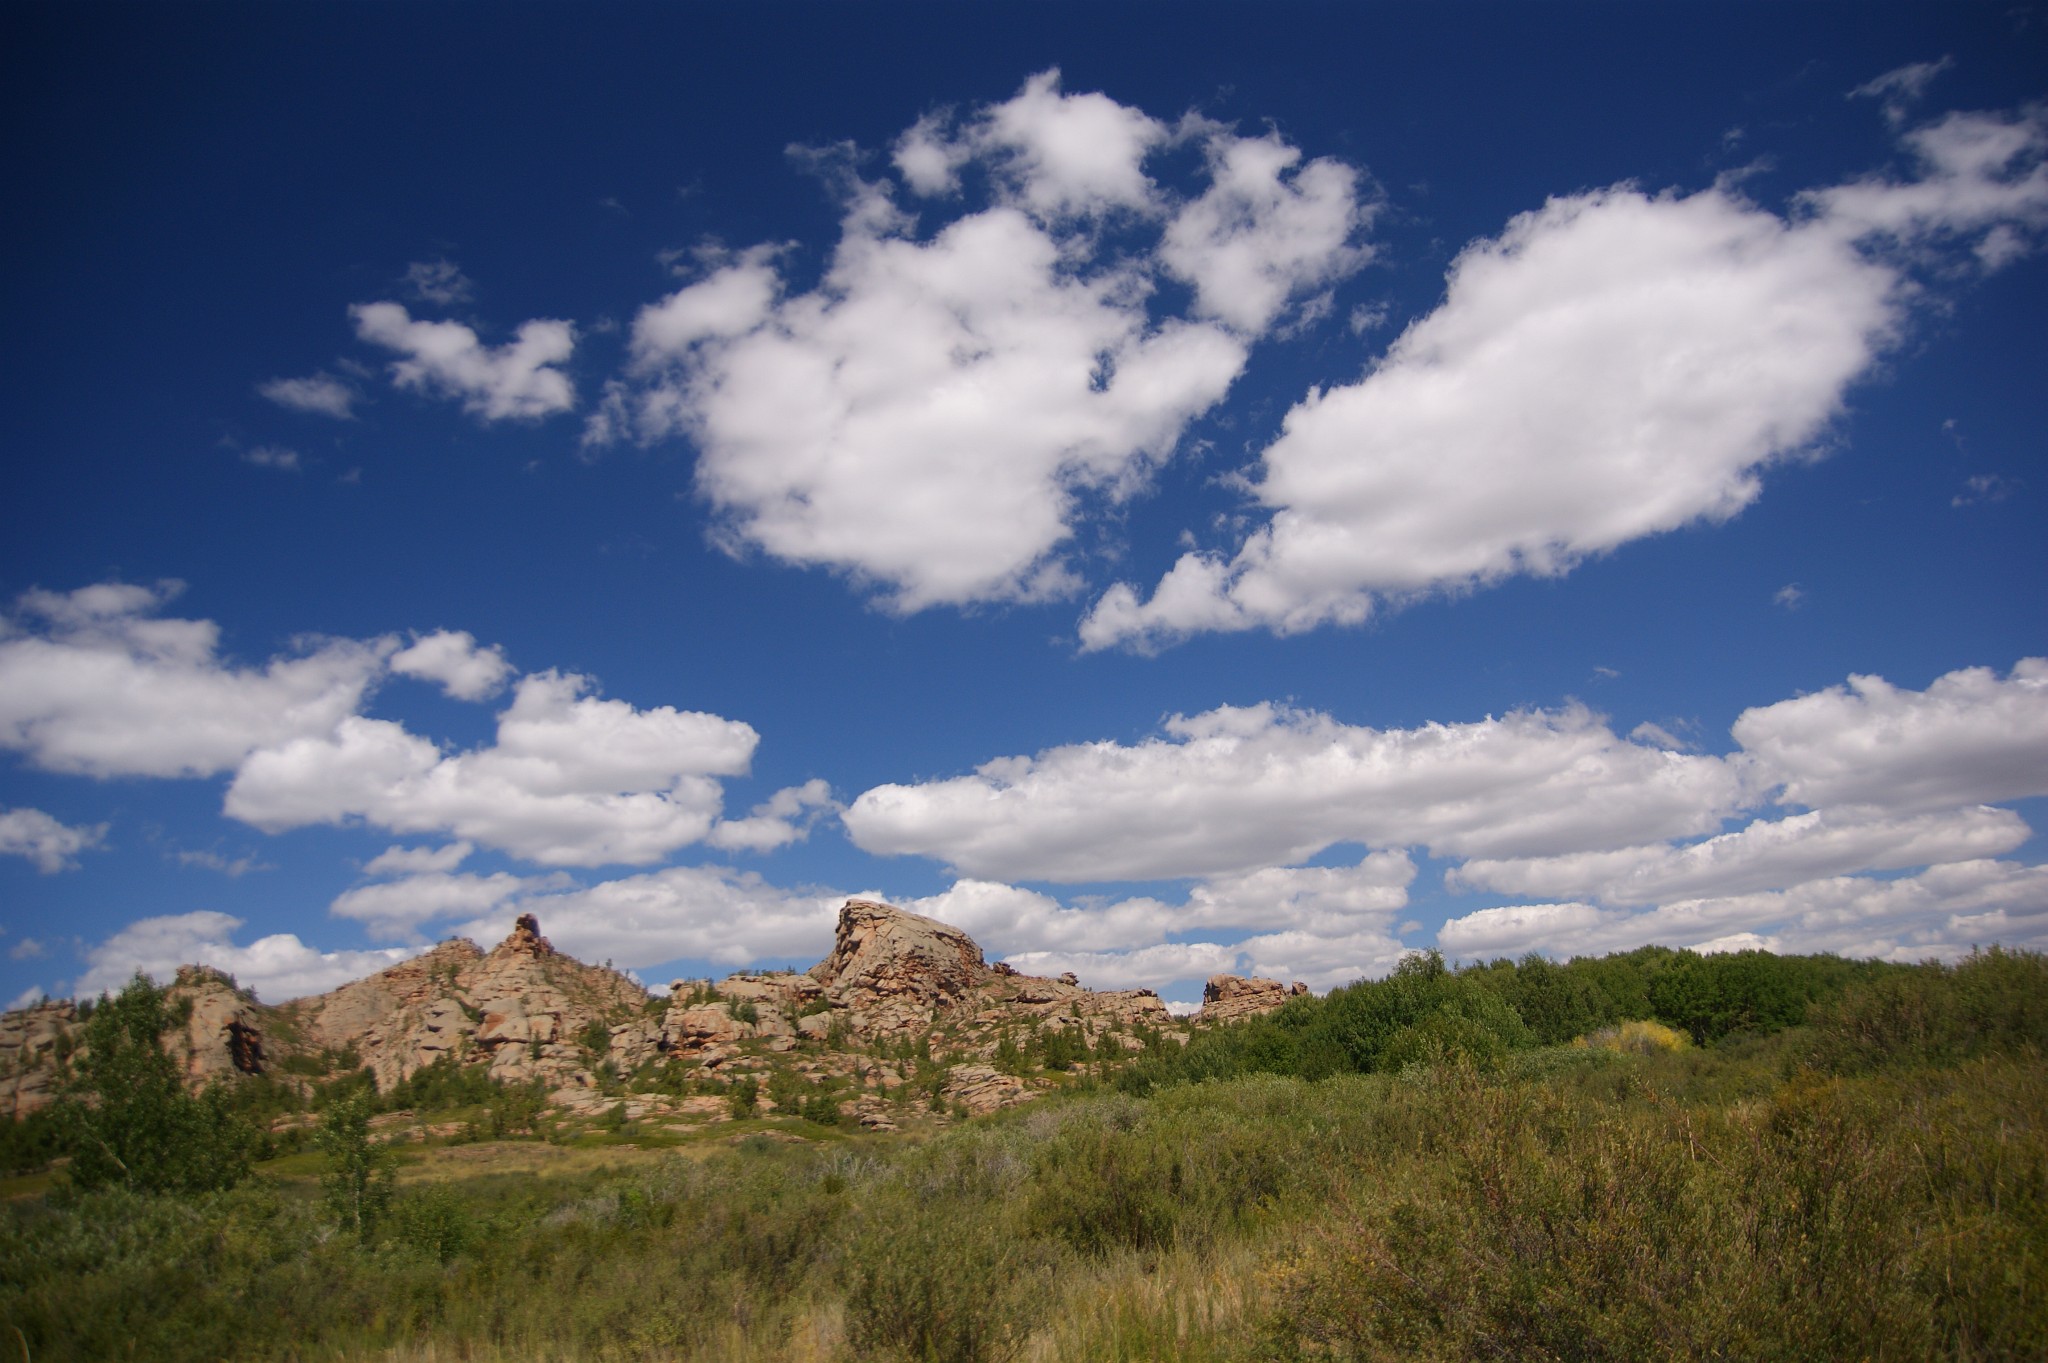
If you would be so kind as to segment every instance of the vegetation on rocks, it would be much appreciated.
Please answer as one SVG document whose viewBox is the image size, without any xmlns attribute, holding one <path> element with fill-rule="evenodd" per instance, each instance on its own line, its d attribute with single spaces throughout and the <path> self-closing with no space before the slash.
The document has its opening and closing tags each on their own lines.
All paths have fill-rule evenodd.
<svg viewBox="0 0 2048 1363">
<path fill-rule="evenodd" d="M 948 1071 L 946 1040 L 859 1042 L 857 1069 L 910 1075 L 887 1100 L 900 1132 L 829 1121 L 793 1053 L 767 1053 L 750 1109 L 682 1132 L 627 1113 L 624 1097 L 583 1122 L 537 1115 L 537 1140 L 476 1140 L 485 1105 L 449 1073 L 418 1080 L 408 1122 L 449 1134 L 383 1147 L 365 1087 L 326 1099 L 319 1150 L 278 1156 L 227 1190 L 177 1191 L 55 1177 L 0 1210 L 0 1333 L 37 1359 L 1075 1360 L 2028 1358 L 2048 1355 L 2048 959 L 1994 949 L 1951 966 L 1880 967 L 1821 958 L 1718 958 L 1655 950 L 1561 965 L 1535 959 L 1456 970 L 1424 956 L 1388 977 L 1173 1041 L 1164 1029 L 1106 1051 L 1046 1043 L 1059 1029 L 1012 1028 L 1010 1062 L 1052 1095 L 969 1122 L 918 1121 Z M 347 1193 L 382 1183 L 358 1157 L 397 1166 L 388 1201 L 354 1216 Z"/>
</svg>

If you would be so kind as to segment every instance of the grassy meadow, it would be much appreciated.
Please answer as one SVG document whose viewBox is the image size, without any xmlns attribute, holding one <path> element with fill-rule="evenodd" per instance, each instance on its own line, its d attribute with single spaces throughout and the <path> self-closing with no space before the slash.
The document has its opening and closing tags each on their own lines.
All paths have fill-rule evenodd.
<svg viewBox="0 0 2048 1363">
<path fill-rule="evenodd" d="M 114 1181 L 86 1191 L 57 1168 L 17 1173 L 0 1220 L 0 1359 L 583 1360 L 2030 1359 L 2048 1354 L 2048 959 L 1993 950 L 1954 966 L 1881 967 L 1822 958 L 1716 957 L 1653 951 L 1557 965 L 1535 959 L 1455 971 L 1418 957 L 1393 976 L 1133 1056 L 1073 1067 L 1060 1093 L 993 1117 L 883 1135 L 781 1115 L 717 1124 L 692 1137 L 615 1125 L 541 1139 L 406 1146 L 376 1217 L 351 1230 L 334 1214 L 332 1157 L 311 1146 L 255 1163 L 253 1175 L 219 1191 L 147 1193 Z"/>
</svg>

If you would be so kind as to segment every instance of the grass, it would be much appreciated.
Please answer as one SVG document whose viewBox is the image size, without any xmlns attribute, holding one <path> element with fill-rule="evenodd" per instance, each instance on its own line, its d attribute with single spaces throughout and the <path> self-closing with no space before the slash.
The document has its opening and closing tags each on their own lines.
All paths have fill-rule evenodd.
<svg viewBox="0 0 2048 1363">
<path fill-rule="evenodd" d="M 1252 1073 L 1155 1087 L 1144 1098 L 1098 1087 L 954 1127 L 883 1136 L 770 1116 L 714 1125 L 670 1143 L 602 1132 L 570 1140 L 404 1146 L 393 1212 L 367 1244 L 324 1221 L 309 1154 L 270 1161 L 241 1189 L 189 1198 L 45 1188 L 0 1207 L 0 1347 L 17 1338 L 33 1359 L 546 1360 L 747 1360 L 751 1363 L 1359 1359 L 2041 1359 L 2048 1348 L 2048 1064 L 2042 1053 L 2042 958 L 2006 953 L 1950 969 L 1856 983 L 1799 1027 L 1696 1044 L 1551 1045 L 1407 1060 L 1397 1069 L 1313 1078 Z"/>
</svg>

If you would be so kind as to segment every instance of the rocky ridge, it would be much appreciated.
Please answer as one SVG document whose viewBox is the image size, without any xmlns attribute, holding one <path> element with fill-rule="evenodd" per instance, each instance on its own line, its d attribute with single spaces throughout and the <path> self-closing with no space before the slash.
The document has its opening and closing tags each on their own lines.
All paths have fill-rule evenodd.
<svg viewBox="0 0 2048 1363">
<path fill-rule="evenodd" d="M 892 1127 L 914 1082 L 931 1112 L 983 1112 L 1020 1102 L 1094 1059 L 1186 1034 L 1152 990 L 1093 991 L 1069 975 L 1043 979 L 987 962 L 979 945 L 958 928 L 875 901 L 853 898 L 842 907 L 831 953 L 807 972 L 742 972 L 719 981 L 677 980 L 661 998 L 608 967 L 589 965 L 555 951 L 529 914 L 488 954 L 468 939 L 447 940 L 419 956 L 323 995 L 266 1007 L 208 968 L 183 967 L 169 992 L 192 1005 L 184 1026 L 166 1039 L 193 1088 L 236 1074 L 266 1075 L 300 1085 L 366 1067 L 384 1090 L 431 1065 L 476 1066 L 507 1084 L 539 1086 L 552 1110 L 587 1116 L 616 1109 L 624 1120 L 710 1121 L 729 1111 L 724 1094 L 749 1079 L 770 1085 L 761 1108 L 785 1107 L 815 1089 L 866 1127 Z M 76 1044 L 81 1019 L 71 1003 L 48 1002 L 0 1016 L 0 1114 L 25 1115 L 53 1100 L 60 1065 Z M 1238 1018 L 1275 1008 L 1305 987 L 1219 975 L 1206 989 L 1203 1020 Z M 1044 1074 L 1018 1062 L 1027 1051 L 1042 1058 Z"/>
</svg>

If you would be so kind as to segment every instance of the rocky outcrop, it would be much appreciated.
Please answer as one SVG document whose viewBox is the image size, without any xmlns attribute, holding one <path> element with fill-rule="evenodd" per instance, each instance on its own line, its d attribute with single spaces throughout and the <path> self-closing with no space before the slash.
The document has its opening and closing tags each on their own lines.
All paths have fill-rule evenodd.
<svg viewBox="0 0 2048 1363">
<path fill-rule="evenodd" d="M 78 1013 L 72 1002 L 47 1000 L 0 1015 L 0 1116 L 24 1117 L 48 1105 L 55 1098 L 61 1060 L 71 1052 Z"/>
<path fill-rule="evenodd" d="M 818 1082 L 902 1089 L 913 1065 L 942 1108 L 981 1112 L 1029 1099 L 1054 1079 L 1020 1077 L 1013 1057 L 1029 1053 L 1075 1067 L 1175 1027 L 1162 1001 L 1149 990 L 1092 992 L 1070 974 L 1045 979 L 987 962 L 980 947 L 961 929 L 877 901 L 853 898 L 842 907 L 831 953 L 808 972 L 746 972 L 719 981 L 677 980 L 661 1000 L 609 967 L 589 966 L 556 951 L 529 914 L 488 954 L 467 939 L 452 939 L 393 967 L 319 996 L 266 1008 L 214 970 L 183 968 L 171 992 L 192 1005 L 184 1025 L 165 1039 L 193 1088 L 238 1074 L 270 1072 L 300 1083 L 364 1066 L 385 1090 L 437 1061 L 476 1066 L 508 1083 L 538 1082 L 562 1112 L 608 1111 L 603 1067 L 624 1078 L 650 1063 L 677 1061 L 714 1084 L 779 1067 Z M 69 1003 L 48 1003 L 0 1016 L 0 1114 L 29 1112 L 51 1100 L 60 1057 L 76 1044 L 77 1014 Z M 1211 982 L 1209 1016 L 1237 1016 L 1275 1006 L 1289 994 L 1274 982 L 1224 979 Z M 872 1130 L 889 1120 L 880 1110 L 847 1110 Z M 671 1102 L 664 1111 L 681 1113 L 701 1095 Z"/>
<path fill-rule="evenodd" d="M 996 978 L 979 948 L 967 934 L 947 924 L 874 901 L 851 898 L 841 909 L 832 953 L 808 973 L 823 986 L 830 1003 L 856 1015 L 855 1029 L 865 1035 L 912 1031 L 929 1024 L 936 1010 L 957 1005 L 978 987 Z"/>
<path fill-rule="evenodd" d="M 259 1003 L 220 972 L 201 966 L 181 966 L 167 995 L 173 1007 L 190 1005 L 185 1024 L 165 1037 L 166 1047 L 179 1061 L 188 1087 L 196 1089 L 237 1074 L 258 1074 L 264 1071 L 263 1036 Z"/>
<path fill-rule="evenodd" d="M 380 1087 L 387 1088 L 440 1059 L 484 1065 L 494 1077 L 514 1084 L 538 1080 L 550 1087 L 593 1087 L 595 1067 L 611 1055 L 614 1034 L 626 1032 L 631 1049 L 632 1020 L 648 1007 L 647 992 L 615 971 L 582 963 L 555 951 L 532 915 L 522 915 L 506 939 L 488 954 L 466 939 L 452 939 L 415 958 L 321 996 L 288 1004 L 278 1011 L 309 1047 L 369 1068 Z"/>
<path fill-rule="evenodd" d="M 1276 1010 L 1292 998 L 1306 995 L 1309 991 L 1306 984 L 1299 982 L 1287 986 L 1270 979 L 1223 974 L 1211 977 L 1204 986 L 1204 1003 L 1196 1016 L 1203 1022 L 1229 1021 L 1261 1015 Z"/>
</svg>

